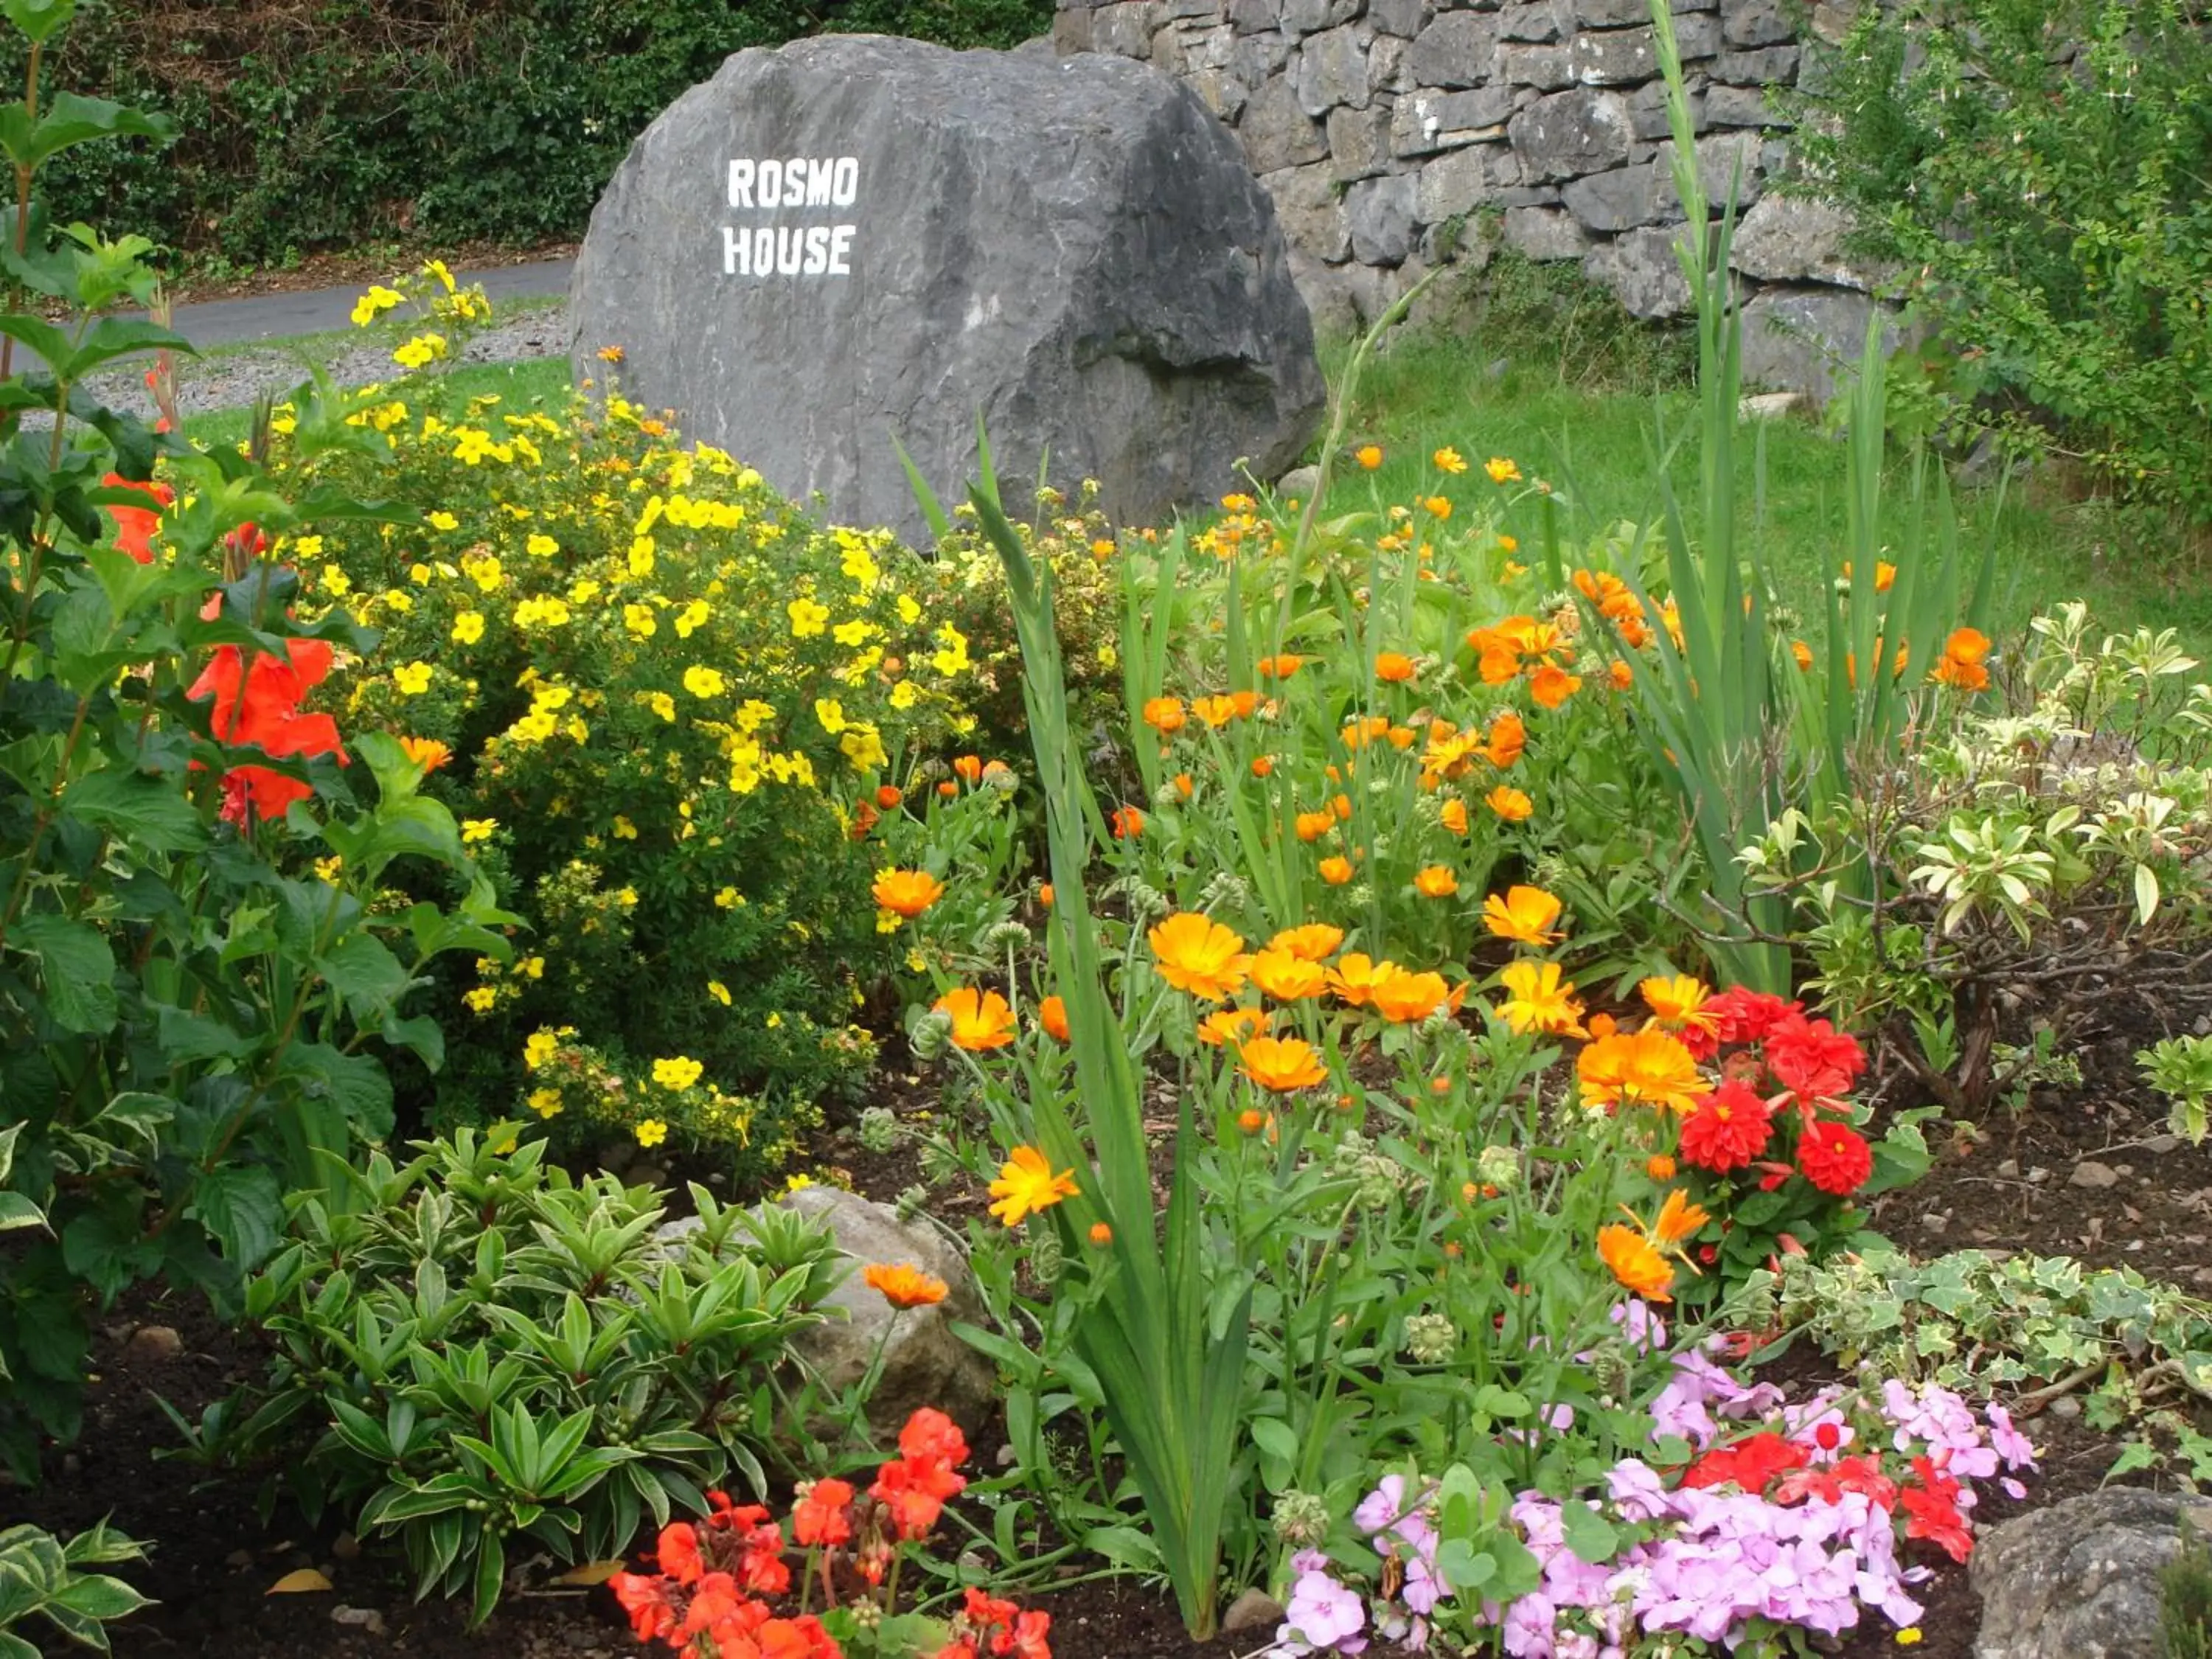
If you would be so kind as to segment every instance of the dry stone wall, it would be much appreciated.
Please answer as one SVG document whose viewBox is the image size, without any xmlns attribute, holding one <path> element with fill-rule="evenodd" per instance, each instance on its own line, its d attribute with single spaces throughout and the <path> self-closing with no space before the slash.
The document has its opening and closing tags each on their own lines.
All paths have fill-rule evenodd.
<svg viewBox="0 0 2212 1659">
<path fill-rule="evenodd" d="M 1188 83 L 1235 132 L 1279 215 L 1291 247 L 1293 273 L 1321 327 L 1342 331 L 1372 318 L 1435 264 L 1486 258 L 1497 238 L 1537 261 L 1577 260 L 1638 318 L 1678 315 L 1688 298 L 1672 248 L 1684 217 L 1672 184 L 1673 152 L 1647 0 L 1058 0 L 1056 48 L 1141 58 Z M 1844 258 L 1838 211 L 1769 188 L 1788 166 L 1787 134 L 1769 94 L 1796 81 L 1804 59 L 1792 0 L 1674 0 L 1674 24 L 1692 94 L 1699 174 L 1716 201 L 1737 180 L 1741 221 L 1733 263 L 1746 284 L 1746 380 L 1826 396 L 1838 363 L 1855 357 L 1874 310 L 1871 277 Z M 1825 3 L 1812 9 L 1811 27 L 1838 39 L 1845 15 Z"/>
</svg>

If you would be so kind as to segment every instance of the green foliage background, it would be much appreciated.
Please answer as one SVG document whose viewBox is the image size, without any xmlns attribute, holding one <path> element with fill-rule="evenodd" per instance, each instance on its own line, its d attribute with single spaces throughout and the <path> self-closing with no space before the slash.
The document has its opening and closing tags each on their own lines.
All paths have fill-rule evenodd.
<svg viewBox="0 0 2212 1659">
<path fill-rule="evenodd" d="M 957 47 L 1013 46 L 1050 25 L 1052 0 L 87 0 L 43 76 L 46 82 L 173 117 L 179 134 L 172 142 L 116 141 L 88 145 L 62 160 L 46 178 L 58 217 L 131 227 L 177 247 L 240 264 L 276 262 L 317 247 L 392 237 L 520 242 L 580 234 L 596 196 L 639 131 L 683 90 L 708 77 L 728 53 L 822 32 L 872 32 L 920 37 Z M 0 72 L 21 84 L 21 45 L 15 41 Z"/>
</svg>

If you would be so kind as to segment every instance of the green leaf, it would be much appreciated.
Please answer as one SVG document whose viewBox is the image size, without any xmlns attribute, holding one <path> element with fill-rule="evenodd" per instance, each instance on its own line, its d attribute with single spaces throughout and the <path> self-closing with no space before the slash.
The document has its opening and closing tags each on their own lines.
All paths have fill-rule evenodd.
<svg viewBox="0 0 2212 1659">
<path fill-rule="evenodd" d="M 71 784 L 64 798 L 64 811 L 82 821 L 107 831 L 137 849 L 167 853 L 197 850 L 209 842 L 207 830 L 179 783 L 133 770 L 109 768 L 82 776 Z"/>
<path fill-rule="evenodd" d="M 114 961 L 107 939 L 96 928 L 58 915 L 39 914 L 18 918 L 9 942 L 30 951 L 39 958 L 48 1015 L 65 1030 L 89 1034 L 104 1033 L 114 1026 L 118 1008 L 113 987 Z"/>
<path fill-rule="evenodd" d="M 14 1192 L 0 1191 L 0 1233 L 43 1224 L 46 1218 L 42 1211 L 27 1197 Z"/>
<path fill-rule="evenodd" d="M 0 106 L 0 149 L 18 164 L 35 167 L 69 149 L 96 139 L 117 137 L 168 137 L 174 131 L 173 124 L 111 100 L 64 92 L 58 94 L 33 125 L 20 103 Z"/>
<path fill-rule="evenodd" d="M 414 983 L 405 967 L 380 940 L 366 932 L 349 934 L 315 961 L 316 967 L 330 987 L 348 1000 L 356 1021 L 370 1024 L 387 1012 Z"/>
<path fill-rule="evenodd" d="M 94 1574 L 77 1577 L 54 1598 L 60 1604 L 85 1617 L 105 1621 L 124 1618 L 150 1603 L 149 1599 L 119 1579 L 106 1575 Z"/>
<path fill-rule="evenodd" d="M 202 1176 L 193 1188 L 191 1202 L 185 1213 L 198 1218 L 222 1245 L 224 1258 L 249 1271 L 273 1253 L 282 1236 L 284 1221 L 283 1198 L 274 1172 L 266 1167 L 234 1165 L 218 1168 Z"/>
<path fill-rule="evenodd" d="M 78 0 L 0 0 L 0 12 L 33 45 L 42 44 L 68 25 L 74 15 Z"/>
<path fill-rule="evenodd" d="M 1618 1548 L 1618 1537 L 1613 1528 L 1598 1512 L 1581 1501 L 1570 1500 L 1560 1510 L 1562 1535 L 1571 1551 L 1585 1564 L 1597 1565 L 1610 1560 Z"/>
<path fill-rule="evenodd" d="M 359 1133 L 374 1140 L 390 1135 L 393 1124 L 392 1085 L 381 1065 L 370 1056 L 346 1054 L 327 1044 L 295 1042 L 288 1052 L 282 1075 L 337 1105 Z"/>
</svg>

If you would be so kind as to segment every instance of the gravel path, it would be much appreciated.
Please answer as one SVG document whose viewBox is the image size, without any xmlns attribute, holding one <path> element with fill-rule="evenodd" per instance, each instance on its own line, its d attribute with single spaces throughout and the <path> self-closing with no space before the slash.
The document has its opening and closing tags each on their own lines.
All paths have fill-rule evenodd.
<svg viewBox="0 0 2212 1659">
<path fill-rule="evenodd" d="M 176 358 L 179 410 L 185 416 L 246 406 L 264 392 L 281 396 L 310 377 L 298 349 L 251 348 L 226 353 L 204 362 L 180 355 Z M 564 355 L 567 346 L 563 306 L 557 301 L 511 316 L 475 337 L 456 359 L 467 363 L 511 362 Z M 357 386 L 391 379 L 400 372 L 392 361 L 389 344 L 343 346 L 330 353 L 322 365 L 340 386 Z M 126 368 L 90 376 L 86 386 L 111 407 L 130 410 L 150 420 L 155 411 L 143 380 L 148 362 L 135 359 Z"/>
</svg>

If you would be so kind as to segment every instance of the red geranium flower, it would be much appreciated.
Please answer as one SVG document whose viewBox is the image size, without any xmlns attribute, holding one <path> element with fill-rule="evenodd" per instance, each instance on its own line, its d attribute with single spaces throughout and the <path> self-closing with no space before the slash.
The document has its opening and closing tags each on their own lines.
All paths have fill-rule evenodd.
<svg viewBox="0 0 2212 1659">
<path fill-rule="evenodd" d="M 1819 1190 L 1839 1197 L 1856 1192 L 1872 1176 L 1873 1160 L 1869 1144 L 1851 1128 L 1837 1122 L 1815 1122 L 1801 1132 L 1798 1147 L 1798 1164 L 1808 1181 Z"/>
<path fill-rule="evenodd" d="M 1682 1158 L 1695 1167 L 1717 1174 L 1747 1166 L 1765 1150 L 1771 1133 L 1770 1109 L 1765 1101 L 1743 1082 L 1731 1079 L 1698 1100 L 1693 1109 L 1683 1123 L 1679 1144 Z"/>
<path fill-rule="evenodd" d="M 331 671 L 333 650 L 319 640 L 288 639 L 284 658 L 257 651 L 250 668 L 237 646 L 220 646 L 186 694 L 192 700 L 213 697 L 210 732 L 222 744 L 257 747 L 273 758 L 331 755 L 349 764 L 335 721 L 327 714 L 301 714 L 297 705 Z M 266 767 L 248 763 L 231 769 L 223 778 L 225 801 L 220 816 L 232 823 L 281 817 L 293 801 L 307 799 L 313 793 L 307 784 Z"/>
<path fill-rule="evenodd" d="M 1680 1484 L 1686 1488 L 1700 1489 L 1733 1483 L 1747 1493 L 1759 1494 L 1776 1476 L 1802 1467 L 1809 1461 L 1804 1449 L 1778 1433 L 1761 1432 L 1724 1448 L 1710 1450 L 1693 1462 L 1685 1473 Z"/>
<path fill-rule="evenodd" d="M 794 1540 L 802 1547 L 834 1547 L 848 1542 L 852 1535 L 848 1510 L 854 1491 L 848 1482 L 834 1479 L 817 1480 L 793 1508 L 792 1520 Z"/>
<path fill-rule="evenodd" d="M 676 1587 L 664 1576 L 616 1573 L 607 1582 L 630 1619 L 637 1638 L 647 1642 L 672 1638 L 681 1627 Z"/>
<path fill-rule="evenodd" d="M 1867 1059 L 1859 1042 L 1847 1033 L 1838 1032 L 1827 1019 L 1809 1019 L 1793 1012 L 1776 1022 L 1765 1036 L 1765 1060 L 1773 1075 L 1802 1101 L 1832 1098 L 1845 1094 L 1865 1067 Z"/>
<path fill-rule="evenodd" d="M 1969 1524 L 1957 1506 L 1962 1488 L 1929 1458 L 1923 1455 L 1912 1460 L 1913 1473 L 1925 1484 L 1921 1486 L 1906 1486 L 1900 1493 L 1901 1504 L 1908 1517 L 1905 1536 L 1927 1540 L 1944 1550 L 1955 1562 L 1964 1563 L 1971 1553 L 1973 1542 Z"/>
<path fill-rule="evenodd" d="M 116 546 L 142 565 L 152 563 L 151 541 L 162 509 L 174 501 L 174 491 L 169 485 L 130 480 L 112 471 L 102 477 L 104 486 L 137 491 L 156 505 L 149 507 L 110 506 L 105 509 L 115 520 L 118 527 Z"/>
<path fill-rule="evenodd" d="M 1773 1493 L 1774 1502 L 1786 1506 L 1810 1495 L 1825 1503 L 1836 1504 L 1845 1492 L 1862 1492 L 1876 1506 L 1893 1512 L 1898 1505 L 1899 1490 L 1895 1483 L 1882 1473 L 1875 1457 L 1858 1455 L 1840 1459 L 1827 1469 L 1807 1468 L 1790 1473 Z"/>
<path fill-rule="evenodd" d="M 936 1459 L 950 1468 L 956 1468 L 968 1458 L 969 1449 L 958 1426 L 946 1414 L 928 1407 L 915 1410 L 901 1431 L 899 1439 L 900 1451 L 909 1459 Z"/>
<path fill-rule="evenodd" d="M 1022 1612 L 1009 1628 L 993 1639 L 992 1649 L 994 1654 L 1018 1659 L 1052 1659 L 1047 1638 L 1051 1615 L 1041 1610 Z"/>
<path fill-rule="evenodd" d="M 680 1584 L 689 1585 L 698 1582 L 705 1571 L 696 1532 L 689 1522 L 673 1522 L 663 1528 L 658 1538 L 658 1561 L 662 1573 Z"/>
<path fill-rule="evenodd" d="M 944 1501 L 964 1489 L 965 1480 L 937 1460 L 926 1458 L 904 1458 L 883 1464 L 870 1493 L 889 1510 L 894 1529 L 901 1539 L 911 1541 L 925 1536 L 936 1523 Z"/>
</svg>

